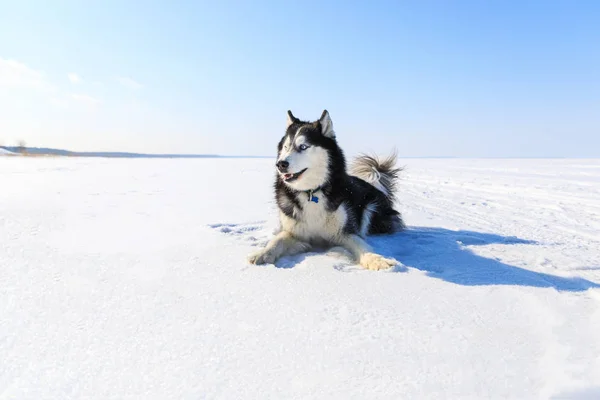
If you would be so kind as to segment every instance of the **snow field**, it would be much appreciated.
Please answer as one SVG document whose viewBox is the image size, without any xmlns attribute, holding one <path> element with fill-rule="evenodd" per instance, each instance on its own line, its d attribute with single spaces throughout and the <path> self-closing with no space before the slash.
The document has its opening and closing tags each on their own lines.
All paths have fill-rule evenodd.
<svg viewBox="0 0 600 400">
<path fill-rule="evenodd" d="M 378 251 L 396 257 L 406 267 L 384 272 L 363 271 L 338 254 L 310 254 L 287 258 L 270 267 L 246 265 L 245 255 L 268 240 L 276 224 L 271 191 L 272 159 L 132 159 L 20 158 L 7 157 L 0 160 L 0 399 L 219 399 L 223 398 L 290 399 L 483 399 L 598 398 L 600 386 L 600 160 L 400 160 L 407 167 L 400 185 L 399 204 L 410 230 L 397 235 L 369 239 Z"/>
</svg>

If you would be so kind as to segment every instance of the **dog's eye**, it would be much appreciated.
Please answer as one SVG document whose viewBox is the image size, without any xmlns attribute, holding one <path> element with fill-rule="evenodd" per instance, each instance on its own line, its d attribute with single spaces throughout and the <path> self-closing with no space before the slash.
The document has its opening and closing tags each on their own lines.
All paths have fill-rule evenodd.
<svg viewBox="0 0 600 400">
<path fill-rule="evenodd" d="M 307 149 L 308 147 L 310 147 L 305 144 L 301 144 L 299 147 L 299 150 L 303 151 Z"/>
</svg>

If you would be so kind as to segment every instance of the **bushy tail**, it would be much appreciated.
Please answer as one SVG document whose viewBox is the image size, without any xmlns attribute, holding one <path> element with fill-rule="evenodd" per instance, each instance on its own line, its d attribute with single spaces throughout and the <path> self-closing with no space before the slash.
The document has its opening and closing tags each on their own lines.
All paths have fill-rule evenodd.
<svg viewBox="0 0 600 400">
<path fill-rule="evenodd" d="M 362 179 L 371 184 L 386 195 L 393 204 L 395 200 L 397 181 L 399 174 L 403 169 L 396 166 L 397 160 L 397 155 L 395 150 L 388 156 L 382 160 L 375 156 L 367 155 L 363 154 L 355 158 L 350 168 L 350 174 Z"/>
</svg>

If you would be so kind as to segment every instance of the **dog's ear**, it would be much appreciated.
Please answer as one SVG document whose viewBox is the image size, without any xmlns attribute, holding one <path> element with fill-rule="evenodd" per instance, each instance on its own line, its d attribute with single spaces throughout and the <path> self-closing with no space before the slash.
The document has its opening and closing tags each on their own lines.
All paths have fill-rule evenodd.
<svg viewBox="0 0 600 400">
<path fill-rule="evenodd" d="M 333 126 L 332 121 L 329 114 L 327 110 L 324 110 L 319 120 L 321 127 L 322 134 L 327 137 L 334 139 L 335 137 L 335 133 L 333 129 Z"/>
<path fill-rule="evenodd" d="M 298 119 L 294 116 L 290 110 L 288 110 L 287 113 L 287 121 L 286 128 L 293 124 L 293 123 L 298 122 Z"/>
</svg>

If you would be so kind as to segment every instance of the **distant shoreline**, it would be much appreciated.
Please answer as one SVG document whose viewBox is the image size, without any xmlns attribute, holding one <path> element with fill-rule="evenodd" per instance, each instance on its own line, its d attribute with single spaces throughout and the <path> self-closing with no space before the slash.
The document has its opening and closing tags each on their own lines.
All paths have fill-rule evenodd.
<svg viewBox="0 0 600 400">
<path fill-rule="evenodd" d="M 170 153 L 161 154 L 107 151 L 105 152 L 84 152 L 72 151 L 61 149 L 32 147 L 0 146 L 0 148 L 10 152 L 7 156 L 51 156 L 74 157 L 113 158 L 273 158 L 269 156 L 229 156 L 214 154 L 168 154 Z"/>
<path fill-rule="evenodd" d="M 98 152 L 83 152 L 60 149 L 33 147 L 0 146 L 0 157 L 3 156 L 56 157 L 106 158 L 130 158 L 175 159 L 196 159 L 205 158 L 210 159 L 215 158 L 232 159 L 230 158 L 249 159 L 272 159 L 276 157 L 275 155 L 269 156 L 238 155 L 202 154 L 188 154 L 168 153 L 160 154 L 110 151 Z M 505 159 L 529 159 L 533 160 L 554 159 L 595 160 L 600 158 L 600 157 L 562 156 L 498 156 L 494 157 L 462 156 L 403 156 L 399 155 L 397 159 L 486 159 L 496 159 L 500 160 Z M 9 153 L 3 153 L 1 150 L 5 150 Z"/>
</svg>

